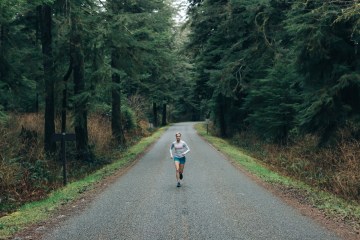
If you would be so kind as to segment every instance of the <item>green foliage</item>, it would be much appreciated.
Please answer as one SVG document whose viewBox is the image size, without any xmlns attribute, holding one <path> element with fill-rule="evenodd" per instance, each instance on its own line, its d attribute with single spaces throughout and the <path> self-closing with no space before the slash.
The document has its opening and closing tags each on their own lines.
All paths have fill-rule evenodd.
<svg viewBox="0 0 360 240">
<path fill-rule="evenodd" d="M 246 109 L 252 109 L 246 120 L 251 128 L 255 130 L 259 136 L 281 143 L 287 143 L 288 137 L 291 130 L 296 126 L 296 122 L 295 122 L 297 114 L 296 107 L 301 101 L 298 85 L 299 81 L 299 77 L 296 73 L 294 68 L 290 61 L 280 59 L 272 69 L 270 69 L 266 79 L 259 80 L 254 83 L 251 88 L 243 106 Z"/>
<path fill-rule="evenodd" d="M 36 32 L 34 27 L 35 13 L 35 9 L 28 10 L 32 5 L 24 1 L 17 1 L 11 4 L 6 1 L 2 1 L 0 7 L 0 11 L 6 11 L 6 14 L 0 14 L 0 25 L 1 31 L 0 38 L 0 81 L 1 103 L 6 110 L 30 111 L 34 111 L 37 88 L 37 83 L 41 73 L 40 56 L 39 48 L 36 44 Z M 18 96 L 22 96 L 20 99 Z M 33 64 L 28 64 L 30 62 Z"/>
<path fill-rule="evenodd" d="M 356 45 L 358 45 L 360 40 L 360 5 L 354 2 L 345 6 L 346 7 L 342 10 L 342 14 L 339 15 L 335 22 L 339 22 L 353 20 L 354 22 L 352 35 L 352 39 Z"/>
<path fill-rule="evenodd" d="M 22 161 L 21 165 L 22 169 L 21 173 L 28 173 L 28 174 L 24 180 L 22 181 L 31 182 L 31 185 L 35 188 L 43 188 L 46 184 L 52 177 L 46 161 L 42 160 L 35 160 L 37 161 L 33 162 Z M 18 176 L 23 178 L 25 177 L 23 176 Z"/>
<path fill-rule="evenodd" d="M 7 114 L 3 111 L 3 106 L 0 105 L 0 124 L 4 124 L 8 119 L 8 118 Z"/>
<path fill-rule="evenodd" d="M 353 120 L 356 122 L 360 113 L 359 108 L 360 92 L 360 76 L 357 74 L 349 74 L 341 77 L 336 85 L 318 90 L 316 95 L 314 94 L 308 96 L 303 106 L 300 106 L 300 112 L 299 116 L 300 126 L 307 131 L 313 132 L 317 131 L 321 133 L 322 138 L 319 143 L 324 145 L 327 141 L 332 140 L 337 129 L 346 126 L 348 122 Z"/>
<path fill-rule="evenodd" d="M 333 1 L 282 1 L 278 0 L 264 1 L 242 1 L 238 0 L 224 1 L 191 1 L 190 19 L 188 24 L 190 31 L 187 49 L 194 64 L 195 73 L 193 77 L 195 84 L 193 91 L 194 106 L 203 114 L 210 112 L 214 122 L 223 136 L 248 128 L 255 130 L 262 138 L 286 144 L 289 132 L 314 133 L 321 135 L 320 144 L 325 143 L 336 136 L 337 130 L 358 118 L 360 93 L 358 75 L 360 67 L 358 53 L 359 32 L 358 27 L 360 16 L 356 11 L 358 7 L 354 2 L 344 3 Z"/>
<path fill-rule="evenodd" d="M 2 0 L 0 3 L 0 23 L 1 25 L 5 23 L 9 22 L 14 18 L 15 14 L 19 12 L 19 11 L 22 12 L 24 7 L 25 7 L 26 1 L 24 0 L 14 0 L 16 1 L 8 0 Z"/>
<path fill-rule="evenodd" d="M 356 101 L 360 92 L 359 83 L 359 74 L 355 73 L 360 66 L 360 62 L 356 50 L 357 47 L 353 39 L 353 28 L 357 21 L 355 17 L 340 21 L 337 20 L 344 10 L 345 5 L 329 2 L 322 3 L 314 1 L 309 1 L 306 5 L 296 4 L 295 3 L 287 21 L 287 27 L 293 39 L 297 62 L 297 71 L 304 76 L 302 83 L 305 101 L 299 109 L 300 114 L 298 118 L 300 127 L 304 132 L 315 132 L 321 135 L 320 144 L 325 144 L 335 136 L 336 130 L 344 126 L 351 115 L 358 114 L 359 105 Z M 354 100 L 348 99 L 351 94 Z"/>
<path fill-rule="evenodd" d="M 123 125 L 124 129 L 128 131 L 131 130 L 135 129 L 137 126 L 137 121 L 135 113 L 132 109 L 125 105 L 122 105 L 121 110 L 121 111 L 123 118 Z"/>
</svg>

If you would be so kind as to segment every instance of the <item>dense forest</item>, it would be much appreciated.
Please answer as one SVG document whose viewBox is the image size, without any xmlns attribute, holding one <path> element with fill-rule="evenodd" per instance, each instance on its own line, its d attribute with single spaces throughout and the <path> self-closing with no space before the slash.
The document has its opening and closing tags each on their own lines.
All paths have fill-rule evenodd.
<svg viewBox="0 0 360 240">
<path fill-rule="evenodd" d="M 67 150 L 70 182 L 117 158 L 113 151 L 122 151 L 142 137 L 150 134 L 152 129 L 180 116 L 184 110 L 174 108 L 175 104 L 184 100 L 179 97 L 178 91 L 189 91 L 186 87 L 189 79 L 186 75 L 187 64 L 184 57 L 177 56 L 180 46 L 177 36 L 179 31 L 174 19 L 175 10 L 170 1 L 134 1 L 92 0 L 88 1 L 50 0 L 30 1 L 26 0 L 0 1 L 0 126 L 2 138 L 0 142 L 0 171 L 1 213 L 25 201 L 38 199 L 51 190 L 61 185 L 61 163 L 59 155 L 60 145 L 53 141 L 54 134 L 63 133 L 75 133 L 77 142 L 66 142 Z"/>
<path fill-rule="evenodd" d="M 114 151 L 122 151 L 157 127 L 165 125 L 169 122 L 210 119 L 211 133 L 228 138 L 277 170 L 349 199 L 360 199 L 360 58 L 360 3 L 353 0 L 188 0 L 187 20 L 180 24 L 175 19 L 176 9 L 170 0 L 85 0 L 0 0 L 0 129 L 2 138 L 0 142 L 0 213 L 4 213 L 26 201 L 39 199 L 61 184 L 61 164 L 59 160 L 59 144 L 51 140 L 54 134 L 67 132 L 76 134 L 76 143 L 67 142 L 69 153 L 70 179 L 76 179 L 114 160 Z"/>
<path fill-rule="evenodd" d="M 200 118 L 204 116 L 211 119 L 214 134 L 230 139 L 235 144 L 247 150 L 276 170 L 348 199 L 360 200 L 360 53 L 359 49 L 360 33 L 360 1 L 335 0 L 192 0 L 189 9 L 189 19 L 187 23 L 188 37 L 184 47 L 193 67 L 193 102 Z"/>
</svg>

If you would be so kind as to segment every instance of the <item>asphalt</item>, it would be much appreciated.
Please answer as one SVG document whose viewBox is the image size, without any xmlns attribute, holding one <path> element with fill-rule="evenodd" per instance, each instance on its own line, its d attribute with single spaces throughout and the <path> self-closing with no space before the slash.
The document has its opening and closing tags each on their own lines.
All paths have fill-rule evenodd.
<svg viewBox="0 0 360 240">
<path fill-rule="evenodd" d="M 294 239 L 325 240 L 338 239 L 334 233 L 330 232 L 311 219 L 306 217 L 254 182 L 231 164 L 224 156 L 198 136 L 193 128 L 193 123 L 179 123 L 170 127 L 157 142 L 149 152 L 142 157 L 136 165 L 94 199 L 84 211 L 68 219 L 48 233 L 42 239 L 53 240 L 66 239 L 73 240 L 132 239 L 136 240 L 145 239 L 222 239 L 226 240 L 233 239 L 282 239 L 287 240 Z M 184 174 L 184 179 L 180 188 L 176 188 L 175 169 L 169 154 L 170 143 L 175 140 L 175 135 L 178 131 L 182 132 L 182 140 L 187 142 L 191 150 L 187 157 Z"/>
</svg>

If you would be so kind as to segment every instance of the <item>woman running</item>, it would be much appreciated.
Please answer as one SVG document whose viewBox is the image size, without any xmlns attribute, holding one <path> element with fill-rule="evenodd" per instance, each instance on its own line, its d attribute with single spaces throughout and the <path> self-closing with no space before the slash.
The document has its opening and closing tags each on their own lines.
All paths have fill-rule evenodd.
<svg viewBox="0 0 360 240">
<path fill-rule="evenodd" d="M 190 149 L 186 143 L 179 138 L 181 138 L 181 134 L 182 133 L 178 132 L 174 135 L 176 136 L 176 141 L 173 142 L 170 147 L 170 153 L 171 159 L 175 159 L 174 160 L 176 171 L 177 187 L 181 186 L 180 180 L 184 179 L 183 178 L 183 175 L 184 167 L 186 160 L 185 156 L 190 150 Z M 173 148 L 174 150 L 174 156 L 173 153 Z"/>
</svg>

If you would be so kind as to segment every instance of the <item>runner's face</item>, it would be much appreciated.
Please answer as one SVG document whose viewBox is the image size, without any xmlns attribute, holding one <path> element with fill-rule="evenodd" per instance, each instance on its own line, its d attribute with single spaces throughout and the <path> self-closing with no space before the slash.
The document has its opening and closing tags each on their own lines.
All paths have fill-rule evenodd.
<svg viewBox="0 0 360 240">
<path fill-rule="evenodd" d="M 177 136 L 176 134 L 176 139 L 178 143 L 180 140 L 181 135 L 180 137 L 179 133 Z"/>
</svg>

